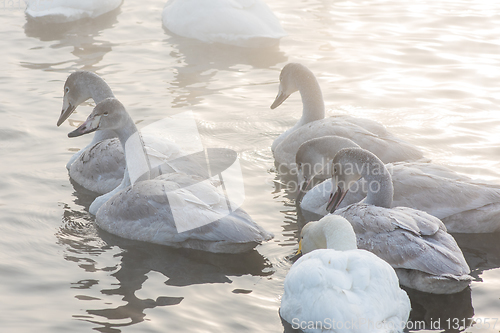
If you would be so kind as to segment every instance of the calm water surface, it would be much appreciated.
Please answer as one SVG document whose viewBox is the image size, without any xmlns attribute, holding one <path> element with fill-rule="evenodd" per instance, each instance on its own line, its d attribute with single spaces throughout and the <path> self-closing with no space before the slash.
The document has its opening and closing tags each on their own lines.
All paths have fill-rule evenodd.
<svg viewBox="0 0 500 333">
<path fill-rule="evenodd" d="M 125 1 L 119 9 L 97 20 L 54 26 L 40 25 L 26 20 L 21 2 L 0 1 L 0 163 L 0 325 L 3 332 L 283 332 L 284 328 L 278 313 L 284 278 L 291 265 L 287 257 L 297 249 L 297 231 L 303 224 L 290 193 L 278 183 L 270 147 L 274 137 L 293 125 L 301 113 L 300 96 L 295 94 L 276 110 L 268 109 L 277 93 L 279 72 L 287 62 L 302 62 L 316 74 L 322 87 L 329 114 L 346 114 L 378 120 L 400 137 L 422 148 L 428 158 L 472 177 L 500 184 L 500 111 L 500 5 L 488 0 L 456 1 L 311 1 L 267 0 L 289 35 L 274 49 L 254 50 L 207 44 L 171 35 L 162 28 L 161 13 L 165 1 Z M 205 147 L 228 147 L 238 152 L 244 176 L 246 198 L 243 207 L 261 226 L 275 234 L 275 239 L 242 256 L 218 255 L 173 249 L 124 240 L 97 229 L 87 208 L 95 196 L 71 185 L 65 166 L 71 155 L 89 142 L 90 136 L 70 139 L 65 135 L 91 112 L 91 103 L 79 107 L 68 123 L 55 127 L 62 105 L 63 83 L 70 72 L 80 69 L 95 71 L 105 79 L 140 127 L 179 112 L 193 110 Z M 435 296 L 409 291 L 413 305 L 412 319 L 434 324 L 440 319 L 441 329 L 477 320 L 466 332 L 499 332 L 500 320 L 488 329 L 480 320 L 500 317 L 500 247 L 497 235 L 463 235 L 455 235 L 476 278 L 469 289 L 457 295 Z"/>
</svg>

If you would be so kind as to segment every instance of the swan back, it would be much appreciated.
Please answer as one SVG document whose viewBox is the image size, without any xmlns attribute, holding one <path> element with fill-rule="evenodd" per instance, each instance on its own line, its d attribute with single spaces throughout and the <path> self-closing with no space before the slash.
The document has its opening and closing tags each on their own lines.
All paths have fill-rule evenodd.
<svg viewBox="0 0 500 333">
<path fill-rule="evenodd" d="M 399 282 L 394 270 L 391 266 L 376 256 L 364 250 L 334 251 L 326 249 L 318 249 L 301 257 L 291 268 L 285 279 L 284 286 L 284 293 L 281 301 L 280 314 L 288 323 L 314 323 L 316 329 L 306 328 L 303 332 L 337 332 L 331 324 L 344 323 L 358 323 L 358 328 L 346 332 L 402 332 L 405 324 L 408 319 L 411 306 L 408 296 L 399 286 Z M 387 328 L 380 330 L 374 330 L 375 326 Z M 362 317 L 364 324 L 359 325 Z"/>
<path fill-rule="evenodd" d="M 121 5 L 122 0 L 89 0 L 85 1 L 73 0 L 52 0 L 48 1 L 40 0 L 27 0 L 26 15 L 35 19 L 43 19 L 52 23 L 59 23 L 70 22 L 86 18 L 95 18 L 105 13 L 112 11 Z"/>
<path fill-rule="evenodd" d="M 213 0 L 209 1 L 199 0 L 169 0 L 163 11 L 163 24 L 167 29 L 180 36 L 197 39 L 207 43 L 215 42 L 244 47 L 265 47 L 272 46 L 278 43 L 279 39 L 287 35 L 278 20 L 269 8 L 266 3 L 261 0 Z"/>
</svg>

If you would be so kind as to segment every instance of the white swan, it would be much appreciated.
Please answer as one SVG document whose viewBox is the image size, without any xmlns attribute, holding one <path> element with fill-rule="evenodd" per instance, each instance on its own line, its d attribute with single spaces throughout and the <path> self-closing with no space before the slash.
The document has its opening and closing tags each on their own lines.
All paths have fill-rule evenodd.
<svg viewBox="0 0 500 333">
<path fill-rule="evenodd" d="M 199 177 L 178 173 L 165 174 L 151 180 L 149 165 L 141 137 L 134 123 L 121 103 L 113 98 L 107 98 L 99 103 L 81 126 L 67 135 L 73 137 L 89 133 L 100 128 L 116 132 L 124 150 L 127 167 L 122 184 L 111 192 L 97 198 L 90 207 L 90 212 L 96 215 L 96 222 L 99 227 L 120 237 L 177 247 L 183 247 L 213 252 L 236 253 L 250 250 L 260 243 L 274 237 L 255 223 L 242 209 L 236 208 L 207 180 Z"/>
<path fill-rule="evenodd" d="M 118 8 L 121 4 L 123 0 L 48 0 L 26 0 L 27 7 L 25 12 L 30 17 L 37 19 L 45 19 L 54 23 L 59 23 L 70 22 L 85 18 L 94 18 Z"/>
<path fill-rule="evenodd" d="M 108 193 L 118 186 L 122 181 L 125 168 L 125 162 L 122 147 L 113 130 L 98 129 L 89 145 L 77 152 L 71 157 L 66 166 L 72 179 L 84 188 L 100 194 Z M 142 135 L 146 146 L 146 151 L 152 167 L 152 176 L 175 171 L 182 171 L 186 173 L 206 177 L 205 171 L 195 162 L 186 157 L 180 147 L 156 131 L 148 131 L 149 125 L 143 129 Z M 91 97 L 96 104 L 107 98 L 115 97 L 110 88 L 103 79 L 96 74 L 86 71 L 78 71 L 69 75 L 64 86 L 63 107 L 56 126 L 60 126 L 74 111 L 76 107 Z"/>
<path fill-rule="evenodd" d="M 197 39 L 207 43 L 215 42 L 245 47 L 268 47 L 277 44 L 280 38 L 287 36 L 278 20 L 263 0 L 169 0 L 164 8 L 162 17 L 164 27 L 176 34 L 185 37 Z"/>
<path fill-rule="evenodd" d="M 302 228 L 300 245 L 304 255 L 294 263 L 284 281 L 284 293 L 281 300 L 280 313 L 283 319 L 306 332 L 402 332 L 408 319 L 411 306 L 406 292 L 400 289 L 398 279 L 393 268 L 387 263 L 370 252 L 357 249 L 356 236 L 349 222 L 337 215 L 329 215 L 316 222 L 310 222 Z M 311 321 L 316 328 L 312 330 Z"/>
<path fill-rule="evenodd" d="M 500 231 L 500 221 L 496 217 L 500 212 L 500 185 L 482 184 L 442 166 L 429 163 L 409 162 L 392 163 L 385 165 L 391 175 L 394 191 L 392 207 L 404 206 L 424 211 L 442 220 L 446 226 L 448 231 L 454 233 L 486 233 Z M 326 136 L 305 142 L 299 149 L 296 156 L 299 182 L 301 190 L 298 200 L 305 194 L 300 204 L 301 209 L 321 215 L 328 214 L 326 207 L 330 194 L 334 188 L 332 180 L 328 179 L 317 185 L 307 193 L 304 192 L 314 177 L 324 179 L 331 175 L 331 162 L 338 151 L 343 148 L 358 147 L 355 143 L 345 138 L 333 136 Z M 342 208 L 360 201 L 367 195 L 367 182 L 361 178 L 357 183 L 352 186 L 338 208 Z"/>
<path fill-rule="evenodd" d="M 310 139 L 330 135 L 335 135 L 349 138 L 361 147 L 374 153 L 385 163 L 400 161 L 411 161 L 418 160 L 423 158 L 422 152 L 416 147 L 397 138 L 387 131 L 384 126 L 371 120 L 346 116 L 336 116 L 325 118 L 325 108 L 321 89 L 314 74 L 306 67 L 297 63 L 290 63 L 285 65 L 280 74 L 279 93 L 271 106 L 272 110 L 280 105 L 294 92 L 299 91 L 301 95 L 303 106 L 302 116 L 296 125 L 281 134 L 273 143 L 271 147 L 277 163 L 286 167 L 291 170 L 295 168 L 295 159 L 296 153 L 301 144 Z"/>
<path fill-rule="evenodd" d="M 352 225 L 356 234 L 358 247 L 374 253 L 395 268 L 401 284 L 425 292 L 440 294 L 449 294 L 461 291 L 469 285 L 472 278 L 468 275 L 470 270 L 459 247 L 442 222 L 437 218 L 425 212 L 406 207 L 392 207 L 393 188 L 390 174 L 380 159 L 370 152 L 360 148 L 344 148 L 337 153 L 333 161 L 333 177 L 338 189 L 332 196 L 327 206 L 327 211 L 334 212 L 352 184 L 362 177 L 366 180 L 368 191 L 366 198 L 362 201 L 336 211 L 335 214 L 345 217 Z"/>
</svg>

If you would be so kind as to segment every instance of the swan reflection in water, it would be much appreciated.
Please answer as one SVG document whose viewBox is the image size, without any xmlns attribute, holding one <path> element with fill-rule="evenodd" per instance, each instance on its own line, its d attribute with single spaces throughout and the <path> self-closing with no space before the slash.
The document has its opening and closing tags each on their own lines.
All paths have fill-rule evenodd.
<svg viewBox="0 0 500 333">
<path fill-rule="evenodd" d="M 101 62 L 105 55 L 112 50 L 112 43 L 101 39 L 103 31 L 114 27 L 118 22 L 117 18 L 121 11 L 121 6 L 94 19 L 81 19 L 75 22 L 61 23 L 56 23 L 46 22 L 41 19 L 33 19 L 27 15 L 24 29 L 26 36 L 36 38 L 43 42 L 56 42 L 50 45 L 50 48 L 59 49 L 66 47 L 73 47 L 72 53 L 76 59 L 58 61 L 50 63 L 30 62 L 21 62 L 21 66 L 30 69 L 50 69 L 65 72 L 75 68 L 94 71 L 101 69 L 95 66 Z M 65 56 L 60 59 L 68 59 Z"/>
<path fill-rule="evenodd" d="M 75 280 L 71 285 L 71 289 L 77 289 L 76 298 L 83 301 L 81 305 L 85 313 L 75 314 L 73 318 L 96 324 L 95 329 L 102 332 L 120 332 L 119 327 L 130 326 L 144 321 L 146 317 L 145 310 L 163 306 L 175 306 L 196 295 L 185 289 L 186 294 L 178 295 L 184 289 L 176 289 L 176 295 L 159 295 L 155 297 L 142 299 L 135 294 L 141 290 L 151 271 L 165 276 L 165 286 L 185 287 L 193 285 L 232 283 L 232 277 L 247 275 L 265 277 L 274 273 L 271 263 L 255 250 L 244 254 L 232 255 L 215 254 L 193 250 L 181 249 L 129 240 L 115 236 L 97 228 L 92 216 L 78 207 L 65 204 L 61 227 L 56 234 L 59 243 L 64 249 L 64 259 L 74 262 L 85 271 L 80 280 Z M 88 206 L 93 199 L 90 194 L 79 195 L 76 205 Z M 119 304 L 110 304 L 111 296 L 118 296 Z M 100 308 L 95 304 L 100 301 L 105 304 Z M 109 282 L 107 277 L 112 277 L 115 281 Z M 102 274 L 106 274 L 106 280 L 101 279 Z M 232 293 L 242 293 L 237 288 Z M 89 273 L 96 278 L 87 278 Z M 97 294 L 95 288 L 99 289 Z"/>
</svg>

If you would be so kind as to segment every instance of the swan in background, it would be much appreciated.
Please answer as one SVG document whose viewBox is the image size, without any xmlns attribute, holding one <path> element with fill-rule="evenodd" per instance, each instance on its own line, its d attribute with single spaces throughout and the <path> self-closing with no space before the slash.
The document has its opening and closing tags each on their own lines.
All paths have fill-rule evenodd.
<svg viewBox="0 0 500 333">
<path fill-rule="evenodd" d="M 260 243 L 274 237 L 255 223 L 246 212 L 239 208 L 235 208 L 209 181 L 197 176 L 175 173 L 164 174 L 152 179 L 150 173 L 149 162 L 138 130 L 122 104 L 114 98 L 107 98 L 99 103 L 81 126 L 67 135 L 73 137 L 93 132 L 99 128 L 115 132 L 124 150 L 127 167 L 123 182 L 114 190 L 97 198 L 91 205 L 89 211 L 96 216 L 96 222 L 99 227 L 120 237 L 176 247 L 183 247 L 212 252 L 237 253 L 248 251 Z"/>
<path fill-rule="evenodd" d="M 394 190 L 392 207 L 398 207 L 402 206 L 424 211 L 442 220 L 450 233 L 486 233 L 500 231 L 500 222 L 497 218 L 500 212 L 500 185 L 482 184 L 442 166 L 430 163 L 408 162 L 401 162 L 385 165 L 391 175 Z M 331 176 L 332 161 L 339 150 L 343 148 L 359 147 L 349 139 L 333 136 L 326 136 L 306 141 L 298 150 L 296 158 L 300 191 L 297 200 L 300 204 L 301 209 L 321 215 L 328 214 L 326 207 L 330 194 L 334 188 L 331 178 L 317 185 L 307 193 L 305 191 L 314 178 L 324 179 Z M 363 200 L 367 192 L 367 182 L 362 178 L 352 186 L 337 208 L 342 208 Z"/>
<path fill-rule="evenodd" d="M 295 63 L 286 64 L 280 74 L 280 82 L 278 95 L 271 106 L 272 110 L 283 103 L 292 93 L 299 91 L 302 99 L 303 107 L 302 116 L 296 125 L 281 134 L 273 143 L 271 147 L 277 163 L 285 166 L 291 170 L 295 168 L 295 158 L 297 151 L 301 144 L 310 139 L 330 135 L 335 135 L 349 138 L 361 147 L 374 153 L 385 163 L 400 161 L 415 161 L 423 158 L 422 152 L 416 147 L 397 138 L 387 131 L 383 125 L 371 120 L 341 115 L 325 118 L 325 108 L 321 89 L 315 76 L 308 68 L 301 64 Z"/>
<path fill-rule="evenodd" d="M 215 42 L 244 47 L 268 47 L 278 44 L 280 38 L 287 36 L 279 21 L 263 0 L 169 0 L 164 8 L 162 16 L 164 27 L 176 34 L 184 37 L 193 38 L 208 43 L 215 43 Z"/>
<path fill-rule="evenodd" d="M 25 0 L 27 6 L 25 11 L 28 16 L 35 19 L 42 19 L 54 23 L 61 23 L 70 22 L 85 18 L 94 18 L 118 8 L 121 4 L 123 0 L 41 0 Z"/>
<path fill-rule="evenodd" d="M 392 207 L 393 189 L 391 176 L 380 159 L 370 152 L 360 148 L 344 148 L 337 153 L 333 161 L 333 176 L 337 189 L 328 203 L 327 210 L 345 218 L 351 223 L 356 234 L 358 247 L 370 251 L 386 261 L 394 267 L 402 285 L 425 292 L 439 294 L 451 294 L 461 291 L 469 285 L 472 278 L 468 275 L 470 270 L 459 247 L 442 222 L 437 218 L 425 212 L 406 207 Z M 349 187 L 362 177 L 366 180 L 368 190 L 366 198 L 362 201 L 336 211 L 337 207 L 348 191 Z"/>
<path fill-rule="evenodd" d="M 316 222 L 310 222 L 302 228 L 299 249 L 304 255 L 294 263 L 284 280 L 284 293 L 281 300 L 280 314 L 284 320 L 292 324 L 306 323 L 302 327 L 307 327 L 310 322 L 316 323 L 316 329 L 304 329 L 305 332 L 402 332 L 409 315 L 411 307 L 409 297 L 399 286 L 398 278 L 393 268 L 386 262 L 368 251 L 357 249 L 356 236 L 350 223 L 339 215 L 329 215 Z M 342 330 L 336 330 L 336 323 L 357 323 L 357 328 L 344 326 Z M 376 330 L 375 327 L 384 328 Z"/>
<path fill-rule="evenodd" d="M 71 157 L 66 166 L 72 179 L 81 186 L 91 191 L 101 194 L 108 193 L 117 187 L 122 181 L 126 164 L 122 147 L 114 131 L 103 129 L 98 129 L 90 143 Z M 151 164 L 153 177 L 163 173 L 178 171 L 206 177 L 207 173 L 196 162 L 191 160 L 175 143 L 164 137 L 160 137 L 157 132 L 148 133 L 147 125 L 143 130 L 142 136 L 146 146 L 146 151 Z M 64 86 L 63 107 L 56 126 L 60 126 L 74 111 L 76 107 L 91 97 L 96 104 L 107 98 L 113 98 L 114 94 L 104 80 L 96 74 L 88 71 L 78 71 L 69 75 Z"/>
</svg>

